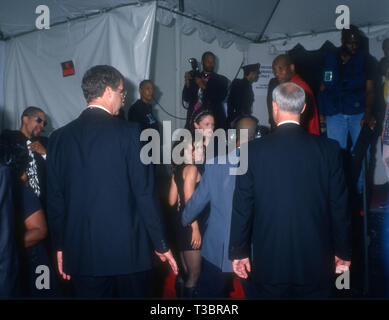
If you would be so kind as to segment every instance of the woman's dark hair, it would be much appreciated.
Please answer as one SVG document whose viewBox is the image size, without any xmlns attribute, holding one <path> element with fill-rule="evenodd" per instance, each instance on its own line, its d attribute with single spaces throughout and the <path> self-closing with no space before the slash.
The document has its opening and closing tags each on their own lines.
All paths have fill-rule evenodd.
<svg viewBox="0 0 389 320">
<path fill-rule="evenodd" d="M 94 99 L 102 96 L 107 86 L 108 86 L 115 90 L 119 87 L 121 79 L 123 81 L 124 77 L 118 70 L 111 66 L 105 65 L 99 65 L 91 68 L 87 71 L 83 77 L 81 86 L 83 91 L 84 97 L 88 103 Z"/>
<path fill-rule="evenodd" d="M 27 147 L 21 144 L 17 143 L 11 143 L 5 139 L 0 139 L 0 163 L 10 168 L 12 177 L 14 181 L 18 181 L 26 170 L 28 165 L 29 160 L 29 156 Z"/>
<path fill-rule="evenodd" d="M 188 145 L 191 144 L 193 148 L 194 147 L 195 141 L 195 131 L 193 130 L 189 130 L 191 135 L 191 139 L 189 140 L 185 140 L 182 136 L 181 140 L 177 141 L 173 144 L 173 146 L 172 150 L 174 150 L 176 146 L 184 142 L 186 142 L 184 148 L 181 152 L 180 156 L 182 157 L 184 156 L 184 152 Z M 172 164 L 173 174 L 175 174 L 178 170 L 178 169 L 187 165 L 185 162 L 181 164 L 176 164 L 173 158 L 172 159 Z"/>
<path fill-rule="evenodd" d="M 201 108 L 193 112 L 191 121 L 189 130 L 193 131 L 195 130 L 194 123 L 200 124 L 199 123 L 207 116 L 211 116 L 214 118 L 215 118 L 212 112 L 208 109 L 201 109 Z"/>
</svg>

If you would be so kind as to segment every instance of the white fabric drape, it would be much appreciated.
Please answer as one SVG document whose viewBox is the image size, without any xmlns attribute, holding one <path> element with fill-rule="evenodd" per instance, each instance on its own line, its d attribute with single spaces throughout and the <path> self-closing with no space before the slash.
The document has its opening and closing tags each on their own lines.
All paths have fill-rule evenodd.
<svg viewBox="0 0 389 320">
<path fill-rule="evenodd" d="M 20 124 L 20 115 L 27 105 L 40 106 L 47 114 L 51 125 L 54 129 L 64 125 L 77 117 L 86 105 L 81 88 L 82 77 L 86 70 L 95 65 L 107 64 L 115 67 L 122 73 L 128 82 L 130 98 L 136 96 L 138 83 L 149 76 L 153 34 L 155 20 L 156 2 L 144 4 L 145 5 L 119 8 L 106 13 L 80 21 L 71 22 L 66 25 L 60 25 L 47 30 L 33 33 L 10 40 L 7 44 L 7 57 L 5 69 L 5 104 L 2 121 L 3 127 L 14 129 L 18 128 Z M 75 67 L 75 76 L 62 77 L 61 63 L 72 59 Z"/>
</svg>

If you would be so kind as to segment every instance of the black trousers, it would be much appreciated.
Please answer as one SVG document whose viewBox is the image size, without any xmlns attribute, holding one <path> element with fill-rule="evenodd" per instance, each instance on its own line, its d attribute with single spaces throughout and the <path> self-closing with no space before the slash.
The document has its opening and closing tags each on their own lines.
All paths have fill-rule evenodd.
<svg viewBox="0 0 389 320">
<path fill-rule="evenodd" d="M 229 297 L 229 294 L 233 287 L 233 272 L 223 272 L 217 267 L 208 261 L 203 257 L 202 260 L 202 267 L 198 283 L 198 291 L 197 298 L 225 298 Z"/>
<path fill-rule="evenodd" d="M 151 271 L 145 271 L 124 275 L 101 277 L 77 276 L 71 276 L 75 297 L 80 298 L 152 298 Z"/>
</svg>

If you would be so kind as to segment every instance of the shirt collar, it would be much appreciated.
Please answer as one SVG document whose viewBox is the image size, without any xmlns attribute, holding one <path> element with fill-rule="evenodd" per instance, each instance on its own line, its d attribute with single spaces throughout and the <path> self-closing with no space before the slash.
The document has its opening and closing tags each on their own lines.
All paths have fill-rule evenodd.
<svg viewBox="0 0 389 320">
<path fill-rule="evenodd" d="M 291 123 L 295 124 L 300 125 L 300 123 L 296 121 L 291 120 L 288 120 L 280 122 L 277 126 L 280 126 L 287 123 Z"/>
<path fill-rule="evenodd" d="M 107 112 L 112 115 L 110 111 L 109 111 L 104 107 L 100 105 L 88 105 L 88 108 L 98 108 L 103 110 Z"/>
</svg>

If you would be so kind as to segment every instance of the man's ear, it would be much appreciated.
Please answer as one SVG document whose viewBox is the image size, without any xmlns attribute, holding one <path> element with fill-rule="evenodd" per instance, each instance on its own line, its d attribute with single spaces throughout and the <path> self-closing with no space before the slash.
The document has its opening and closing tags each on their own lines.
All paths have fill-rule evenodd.
<svg viewBox="0 0 389 320">
<path fill-rule="evenodd" d="M 290 69 L 292 73 L 295 73 L 295 64 L 292 63 L 290 66 Z"/>
<path fill-rule="evenodd" d="M 306 107 L 306 105 L 305 103 L 301 112 L 301 114 L 305 111 Z"/>
<path fill-rule="evenodd" d="M 273 108 L 272 113 L 274 121 L 276 121 L 276 117 L 277 119 L 278 117 L 279 108 L 276 102 L 274 100 L 272 103 Z"/>
<path fill-rule="evenodd" d="M 104 91 L 103 96 L 108 96 L 110 97 L 113 93 L 113 89 L 111 87 L 107 86 L 106 87 Z"/>
<path fill-rule="evenodd" d="M 279 108 L 276 102 L 274 101 L 272 101 L 273 111 L 274 112 L 278 113 L 278 110 Z"/>
</svg>

